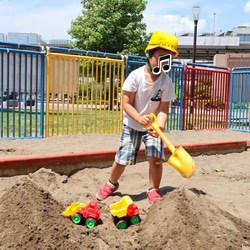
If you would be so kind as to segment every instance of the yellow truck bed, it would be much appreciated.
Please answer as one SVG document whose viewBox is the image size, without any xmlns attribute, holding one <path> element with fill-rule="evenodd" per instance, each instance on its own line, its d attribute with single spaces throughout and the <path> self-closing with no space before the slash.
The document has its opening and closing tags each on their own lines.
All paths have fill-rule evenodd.
<svg viewBox="0 0 250 250">
<path fill-rule="evenodd" d="M 113 216 L 116 216 L 120 218 L 126 216 L 127 214 L 127 209 L 129 205 L 133 204 L 133 200 L 128 196 L 124 196 L 119 202 L 112 204 L 109 206 L 111 212 Z"/>
<path fill-rule="evenodd" d="M 83 204 L 79 202 L 74 201 L 63 213 L 62 211 L 62 215 L 67 216 L 65 217 L 70 217 L 74 215 L 77 211 L 84 207 L 86 208 L 87 206 L 87 204 Z"/>
</svg>

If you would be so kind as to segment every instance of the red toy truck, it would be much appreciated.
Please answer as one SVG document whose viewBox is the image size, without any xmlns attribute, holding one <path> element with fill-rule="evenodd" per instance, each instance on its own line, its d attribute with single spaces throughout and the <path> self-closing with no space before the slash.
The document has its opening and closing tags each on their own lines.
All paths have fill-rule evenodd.
<svg viewBox="0 0 250 250">
<path fill-rule="evenodd" d="M 114 220 L 115 224 L 118 229 L 124 229 L 126 228 L 128 223 L 135 224 L 139 223 L 140 219 L 139 215 L 139 211 L 136 205 L 133 201 L 129 196 L 126 196 L 122 197 L 121 201 L 118 202 L 110 205 L 110 210 Z"/>
<path fill-rule="evenodd" d="M 68 217 L 72 217 L 72 221 L 76 224 L 81 224 L 85 223 L 88 228 L 92 228 L 96 226 L 98 221 L 100 218 L 100 212 L 98 208 L 97 202 L 93 200 L 91 200 L 88 205 L 84 204 L 80 204 L 80 205 L 75 202 L 73 202 L 71 206 L 67 208 L 67 210 L 62 214 Z"/>
</svg>

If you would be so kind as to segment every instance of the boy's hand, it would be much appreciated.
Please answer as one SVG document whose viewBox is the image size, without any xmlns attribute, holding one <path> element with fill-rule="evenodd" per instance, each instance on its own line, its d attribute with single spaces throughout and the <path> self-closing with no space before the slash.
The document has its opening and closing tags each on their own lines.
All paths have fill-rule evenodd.
<svg viewBox="0 0 250 250">
<path fill-rule="evenodd" d="M 152 136 L 153 137 L 158 138 L 159 136 L 156 131 L 152 130 L 148 130 L 148 134 Z"/>
<path fill-rule="evenodd" d="M 151 121 L 151 116 L 149 115 L 140 115 L 137 122 L 143 126 L 147 126 Z"/>
<path fill-rule="evenodd" d="M 148 129 L 148 134 L 152 136 L 153 137 L 158 138 L 159 136 L 157 132 L 151 129 L 149 131 Z M 159 127 L 161 131 L 163 131 L 165 130 L 161 127 Z"/>
</svg>

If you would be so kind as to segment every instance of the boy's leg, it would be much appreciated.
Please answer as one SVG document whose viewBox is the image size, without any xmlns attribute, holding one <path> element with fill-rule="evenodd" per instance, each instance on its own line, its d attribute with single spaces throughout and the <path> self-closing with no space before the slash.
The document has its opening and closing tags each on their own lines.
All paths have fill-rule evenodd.
<svg viewBox="0 0 250 250">
<path fill-rule="evenodd" d="M 162 171 L 163 167 L 162 160 L 158 158 L 149 156 L 148 158 L 149 164 L 149 185 L 150 189 L 156 188 L 157 189 L 159 188 L 162 176 Z"/>
<path fill-rule="evenodd" d="M 146 155 L 148 159 L 149 165 L 149 181 L 150 189 L 155 188 L 159 188 L 162 176 L 163 163 L 161 162 L 166 159 L 165 158 L 164 149 L 164 145 L 162 141 L 159 137 L 157 138 L 151 136 L 147 134 L 148 135 L 145 135 L 143 139 L 145 143 L 146 147 Z"/>
<path fill-rule="evenodd" d="M 113 184 L 117 184 L 119 179 L 123 173 L 126 167 L 126 165 L 122 165 L 118 163 L 115 160 L 114 162 L 111 169 L 110 180 Z"/>
<path fill-rule="evenodd" d="M 152 204 L 157 200 L 158 200 L 162 197 L 159 191 L 159 188 L 162 176 L 163 166 L 162 160 L 166 159 L 165 158 L 164 151 L 164 145 L 161 139 L 152 137 L 153 136 L 146 135 L 144 138 L 146 146 L 146 154 L 148 158 L 149 164 L 149 189 L 147 192 L 147 196 L 150 203 Z"/>
<path fill-rule="evenodd" d="M 149 181 L 150 187 L 148 191 L 147 192 L 147 197 L 151 205 L 152 204 L 158 200 L 162 198 L 159 188 L 162 176 L 162 160 L 158 158 L 154 157 L 148 157 L 149 165 Z"/>
<path fill-rule="evenodd" d="M 119 184 L 118 181 L 120 177 L 124 171 L 126 166 L 119 164 L 115 161 L 114 161 L 113 165 L 112 165 L 110 178 L 97 193 L 96 196 L 98 200 L 103 200 L 110 196 L 111 195 L 119 188 Z"/>
<path fill-rule="evenodd" d="M 140 147 L 141 141 L 142 133 L 132 129 L 124 125 L 121 138 L 120 147 L 116 154 L 115 160 L 113 164 L 111 169 L 110 180 L 104 184 L 104 186 L 100 189 L 96 195 L 97 199 L 102 200 L 106 199 L 108 197 L 114 192 L 118 189 L 119 185 L 118 181 L 120 177 L 124 171 L 127 165 L 131 165 L 135 164 L 138 152 Z"/>
</svg>

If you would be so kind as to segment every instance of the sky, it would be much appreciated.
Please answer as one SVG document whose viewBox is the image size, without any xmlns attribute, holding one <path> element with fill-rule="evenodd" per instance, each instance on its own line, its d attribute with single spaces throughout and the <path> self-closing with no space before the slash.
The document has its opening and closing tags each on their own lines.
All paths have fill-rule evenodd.
<svg viewBox="0 0 250 250">
<path fill-rule="evenodd" d="M 224 1 L 216 0 L 147 0 L 147 6 L 145 11 L 143 12 L 144 18 L 143 22 L 147 24 L 147 33 L 153 32 L 158 30 L 178 36 L 189 32 L 193 33 L 194 29 L 194 25 L 192 11 L 192 6 L 200 6 L 201 10 L 198 25 L 198 35 L 207 32 L 212 32 L 218 29 L 228 31 L 240 25 L 250 25 L 250 0 L 228 0 Z M 54 39 L 71 39 L 67 32 L 70 29 L 71 21 L 81 14 L 82 8 L 81 0 L 0 0 L 0 33 L 16 32 L 35 33 L 39 33 L 44 41 L 48 41 Z"/>
</svg>

